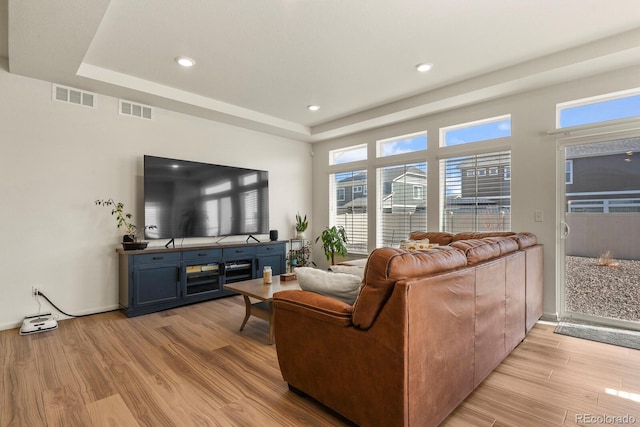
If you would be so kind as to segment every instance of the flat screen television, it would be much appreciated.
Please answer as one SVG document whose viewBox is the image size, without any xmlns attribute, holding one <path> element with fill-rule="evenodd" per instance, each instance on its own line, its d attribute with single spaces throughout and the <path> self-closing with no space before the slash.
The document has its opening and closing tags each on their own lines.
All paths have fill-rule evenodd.
<svg viewBox="0 0 640 427">
<path fill-rule="evenodd" d="M 268 172 L 264 171 L 144 155 L 144 199 L 145 225 L 158 227 L 145 230 L 145 237 L 151 239 L 201 237 L 211 237 L 237 235 L 266 234 L 269 229 L 269 205 Z"/>
</svg>

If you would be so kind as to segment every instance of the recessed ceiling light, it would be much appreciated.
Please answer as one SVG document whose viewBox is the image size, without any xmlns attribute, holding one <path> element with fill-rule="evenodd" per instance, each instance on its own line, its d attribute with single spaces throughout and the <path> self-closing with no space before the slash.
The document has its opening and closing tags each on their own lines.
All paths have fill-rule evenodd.
<svg viewBox="0 0 640 427">
<path fill-rule="evenodd" d="M 426 63 L 420 63 L 419 65 L 418 63 L 415 67 L 418 72 L 426 72 L 430 70 L 433 66 L 432 64 Z"/>
<path fill-rule="evenodd" d="M 317 111 L 321 108 L 320 107 L 319 105 L 309 105 L 307 106 L 308 110 L 313 111 Z"/>
<path fill-rule="evenodd" d="M 191 67 L 196 64 L 194 59 L 188 57 L 180 56 L 175 59 L 178 64 L 184 67 Z"/>
</svg>

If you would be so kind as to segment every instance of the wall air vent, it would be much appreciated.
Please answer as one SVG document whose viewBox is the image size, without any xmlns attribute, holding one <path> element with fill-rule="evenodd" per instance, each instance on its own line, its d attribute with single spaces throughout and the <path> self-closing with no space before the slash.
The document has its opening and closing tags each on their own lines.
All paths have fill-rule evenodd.
<svg viewBox="0 0 640 427">
<path fill-rule="evenodd" d="M 120 106 L 119 110 L 121 115 L 131 116 L 146 119 L 152 119 L 152 107 L 140 104 L 135 103 L 121 99 L 119 102 Z"/>
<path fill-rule="evenodd" d="M 97 99 L 96 94 L 89 92 L 76 89 L 55 84 L 53 84 L 53 100 L 55 101 L 69 103 L 91 108 L 95 108 Z"/>
</svg>

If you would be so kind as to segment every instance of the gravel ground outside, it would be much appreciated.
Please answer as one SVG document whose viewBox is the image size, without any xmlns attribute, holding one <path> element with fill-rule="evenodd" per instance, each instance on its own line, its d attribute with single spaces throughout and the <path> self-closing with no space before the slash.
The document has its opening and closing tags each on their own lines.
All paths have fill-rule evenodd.
<svg viewBox="0 0 640 427">
<path fill-rule="evenodd" d="M 566 256 L 566 303 L 568 311 L 610 318 L 632 321 L 640 321 L 640 260 L 614 260 L 620 264 L 616 267 L 598 265 L 598 259 L 572 256 Z"/>
</svg>

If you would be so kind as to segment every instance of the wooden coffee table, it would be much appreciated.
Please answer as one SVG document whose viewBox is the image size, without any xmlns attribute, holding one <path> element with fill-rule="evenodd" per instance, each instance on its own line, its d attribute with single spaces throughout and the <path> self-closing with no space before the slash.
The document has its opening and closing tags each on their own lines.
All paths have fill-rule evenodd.
<svg viewBox="0 0 640 427">
<path fill-rule="evenodd" d="M 223 285 L 225 289 L 231 291 L 241 294 L 244 298 L 246 313 L 240 329 L 242 331 L 251 315 L 267 321 L 269 324 L 269 344 L 273 344 L 274 331 L 273 330 L 273 317 L 274 313 L 272 301 L 274 293 L 284 290 L 293 290 L 300 289 L 297 280 L 285 281 L 281 281 L 279 276 L 274 276 L 271 284 L 265 285 L 262 278 L 249 280 L 227 284 Z M 251 303 L 250 297 L 259 301 L 256 303 Z"/>
</svg>

